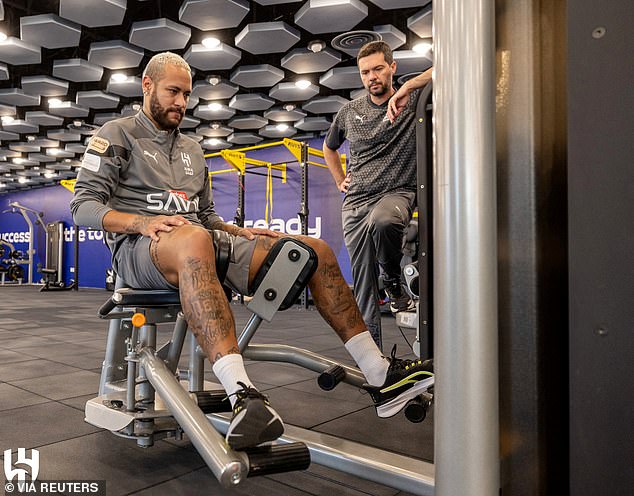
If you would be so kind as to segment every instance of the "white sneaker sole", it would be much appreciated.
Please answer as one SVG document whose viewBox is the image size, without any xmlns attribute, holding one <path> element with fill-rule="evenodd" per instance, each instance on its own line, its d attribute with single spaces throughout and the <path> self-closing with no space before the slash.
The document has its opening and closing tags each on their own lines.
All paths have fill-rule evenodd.
<svg viewBox="0 0 634 496">
<path fill-rule="evenodd" d="M 434 384 L 434 377 L 429 377 L 429 378 L 418 381 L 415 385 L 410 388 L 388 402 L 382 405 L 376 407 L 377 415 L 382 418 L 388 418 L 394 416 L 405 406 L 407 402 L 425 391 Z"/>
</svg>

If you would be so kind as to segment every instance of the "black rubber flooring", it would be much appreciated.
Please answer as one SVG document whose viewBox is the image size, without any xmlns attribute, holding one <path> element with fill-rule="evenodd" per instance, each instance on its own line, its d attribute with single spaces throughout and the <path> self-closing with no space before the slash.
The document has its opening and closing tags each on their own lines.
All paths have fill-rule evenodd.
<svg viewBox="0 0 634 496">
<path fill-rule="evenodd" d="M 100 369 L 105 347 L 107 324 L 96 317 L 96 310 L 108 297 L 106 290 L 88 290 L 40 293 L 37 286 L 0 286 L 0 460 L 6 449 L 37 448 L 40 453 L 40 480 L 105 480 L 108 496 L 135 494 L 152 495 L 259 495 L 405 496 L 403 492 L 314 464 L 306 471 L 251 478 L 232 490 L 223 489 L 188 441 L 159 441 L 149 449 L 140 448 L 133 442 L 86 424 L 83 412 L 85 401 L 97 395 Z M 433 461 L 433 412 L 422 424 L 411 424 L 401 414 L 390 419 L 378 419 L 368 396 L 355 388 L 342 383 L 331 393 L 320 390 L 313 372 L 291 365 L 248 361 L 247 369 L 252 380 L 265 392 L 286 423 L 334 435 L 427 461 Z M 316 311 L 292 308 L 277 314 L 272 323 L 263 325 L 254 338 L 255 343 L 282 343 L 302 347 L 350 364 L 351 359 L 336 335 L 328 327 Z M 389 315 L 383 321 L 385 352 L 397 342 L 400 356 L 408 356 L 409 348 Z M 236 302 L 233 307 L 238 329 L 246 323 L 249 312 Z M 159 337 L 168 335 L 166 326 L 161 326 Z M 4 471 L 0 470 L 1 482 L 5 482 Z"/>
</svg>

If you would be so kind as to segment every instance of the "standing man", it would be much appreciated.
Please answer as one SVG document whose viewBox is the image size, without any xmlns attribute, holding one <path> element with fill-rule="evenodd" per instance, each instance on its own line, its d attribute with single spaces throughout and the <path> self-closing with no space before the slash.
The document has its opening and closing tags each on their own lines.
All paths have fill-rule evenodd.
<svg viewBox="0 0 634 496">
<path fill-rule="evenodd" d="M 215 213 L 206 165 L 200 145 L 178 131 L 192 88 L 191 70 L 186 61 L 176 54 L 167 52 L 155 55 L 149 62 L 142 76 L 143 108 L 136 115 L 107 122 L 91 139 L 86 149 L 70 209 L 77 224 L 105 230 L 115 272 L 131 287 L 143 289 L 178 289 L 185 318 L 232 402 L 233 412 L 226 439 L 233 449 L 242 449 L 276 439 L 283 433 L 283 423 L 264 395 L 257 391 L 247 375 L 236 338 L 234 318 L 216 272 L 214 248 L 211 231 L 217 230 L 226 232 L 232 247 L 226 279 L 238 291 L 248 295 L 257 272 L 280 234 L 265 229 L 243 228 L 226 223 Z M 369 393 L 380 417 L 389 417 L 399 411 L 408 400 L 428 388 L 432 363 L 384 357 L 371 338 L 330 247 L 323 240 L 295 236 L 316 251 L 318 266 L 308 283 L 318 311 L 339 336 L 365 376 Z"/>
<path fill-rule="evenodd" d="M 388 102 L 395 93 L 392 83 L 396 68 L 391 49 L 384 41 L 374 41 L 362 47 L 357 57 L 360 76 L 368 94 L 345 104 L 338 112 L 325 138 L 323 149 L 326 162 L 339 190 L 345 194 L 342 207 L 342 221 L 345 242 L 350 256 L 354 283 L 354 293 L 365 322 L 375 341 L 381 347 L 381 329 L 377 261 L 384 273 L 385 289 L 390 299 L 390 309 L 393 313 L 415 309 L 414 303 L 401 284 L 401 263 L 404 233 L 411 219 L 416 197 L 416 155 L 415 112 L 419 89 L 431 80 L 431 68 L 408 82 L 399 90 L 398 100 L 391 103 L 391 112 L 388 116 Z M 348 172 L 344 175 L 340 162 L 338 150 L 347 138 L 350 148 Z"/>
</svg>

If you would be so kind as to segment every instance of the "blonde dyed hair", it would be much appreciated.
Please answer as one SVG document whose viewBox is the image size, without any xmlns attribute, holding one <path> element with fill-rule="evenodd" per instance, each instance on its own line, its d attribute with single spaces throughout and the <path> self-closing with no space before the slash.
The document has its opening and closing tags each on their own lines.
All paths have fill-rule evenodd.
<svg viewBox="0 0 634 496">
<path fill-rule="evenodd" d="M 143 77 L 147 76 L 156 83 L 164 77 L 165 72 L 165 68 L 169 65 L 186 69 L 191 74 L 191 69 L 188 63 L 180 56 L 171 52 L 163 52 L 153 56 L 148 63 L 143 73 Z"/>
</svg>

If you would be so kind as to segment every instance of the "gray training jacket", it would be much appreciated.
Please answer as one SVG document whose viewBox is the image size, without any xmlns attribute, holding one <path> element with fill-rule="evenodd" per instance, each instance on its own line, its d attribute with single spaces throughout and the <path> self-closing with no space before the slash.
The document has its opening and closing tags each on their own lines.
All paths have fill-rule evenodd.
<svg viewBox="0 0 634 496">
<path fill-rule="evenodd" d="M 200 144 L 176 130 L 172 132 L 159 130 L 143 112 L 139 111 L 136 115 L 110 121 L 103 125 L 91 139 L 85 152 L 70 206 L 74 223 L 103 230 L 103 216 L 111 210 L 143 215 L 182 215 L 192 222 L 209 228 L 222 218 L 215 213 L 206 164 Z M 107 241 L 113 255 L 126 234 L 107 233 Z"/>
</svg>

